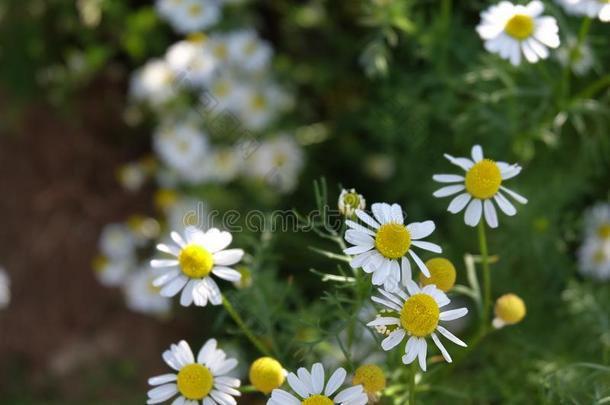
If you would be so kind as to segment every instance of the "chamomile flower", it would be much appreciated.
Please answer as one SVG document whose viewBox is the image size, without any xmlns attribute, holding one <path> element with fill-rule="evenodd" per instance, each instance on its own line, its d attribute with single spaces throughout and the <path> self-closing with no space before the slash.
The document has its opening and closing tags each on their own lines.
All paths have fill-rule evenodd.
<svg viewBox="0 0 610 405">
<path fill-rule="evenodd" d="M 578 263 L 579 271 L 584 275 L 593 279 L 601 281 L 606 281 L 610 280 L 610 240 L 601 240 L 597 238 L 587 238 L 578 251 Z"/>
<path fill-rule="evenodd" d="M 433 179 L 439 183 L 452 183 L 436 191 L 433 195 L 440 198 L 458 194 L 449 204 L 448 211 L 455 214 L 466 208 L 464 218 L 466 224 L 473 227 L 478 225 L 483 214 L 488 225 L 493 228 L 498 227 L 498 217 L 493 201 L 497 204 L 501 211 L 507 215 L 512 216 L 516 214 L 516 209 L 503 193 L 508 195 L 521 204 L 527 204 L 527 199 L 504 186 L 503 182 L 518 175 L 522 169 L 518 164 L 511 164 L 484 158 L 482 149 L 478 144 L 472 147 L 472 160 L 465 158 L 456 158 L 447 154 L 444 155 L 451 163 L 461 168 L 466 172 L 465 176 L 449 174 L 434 175 Z"/>
<path fill-rule="evenodd" d="M 153 107 L 158 107 L 168 102 L 176 96 L 175 77 L 174 72 L 164 59 L 153 59 L 147 63 L 133 74 L 130 83 L 130 94 L 136 101 L 149 103 Z"/>
<path fill-rule="evenodd" d="M 216 283 L 210 275 L 232 282 L 238 281 L 242 274 L 230 267 L 240 261 L 244 253 L 242 249 L 226 249 L 233 239 L 230 233 L 213 228 L 205 232 L 193 227 L 187 227 L 184 234 L 184 238 L 176 232 L 171 232 L 170 236 L 176 245 L 160 244 L 156 246 L 158 250 L 175 257 L 175 259 L 152 260 L 150 265 L 154 268 L 166 268 L 165 273 L 153 281 L 154 287 L 161 287 L 160 294 L 166 297 L 173 297 L 181 291 L 180 304 L 184 306 L 189 306 L 193 303 L 197 306 L 206 306 L 208 301 L 213 305 L 220 305 L 222 301 L 222 295 Z"/>
<path fill-rule="evenodd" d="M 10 279 L 8 274 L 4 268 L 0 267 L 0 309 L 6 308 L 9 304 L 11 299 L 10 286 Z"/>
<path fill-rule="evenodd" d="M 287 377 L 288 382 L 293 391 L 298 395 L 298 397 L 282 389 L 275 389 L 272 391 L 271 398 L 267 401 L 267 405 L 362 405 L 367 403 L 368 399 L 361 385 L 352 386 L 342 390 L 335 395 L 337 391 L 343 384 L 347 374 L 344 368 L 337 369 L 326 382 L 324 366 L 320 363 L 317 363 L 312 366 L 311 372 L 304 368 L 300 368 L 296 374 L 290 372 Z"/>
<path fill-rule="evenodd" d="M 391 315 L 379 317 L 367 324 L 374 327 L 391 325 L 394 329 L 381 343 L 382 349 L 388 351 L 400 344 L 409 335 L 405 349 L 405 354 L 402 358 L 403 364 L 411 364 L 417 357 L 421 370 L 426 371 L 427 342 L 426 338 L 430 336 L 447 362 L 452 362 L 451 357 L 439 339 L 437 332 L 458 345 L 466 347 L 466 344 L 442 326 L 440 322 L 450 321 L 465 316 L 468 312 L 467 308 L 454 309 L 441 312 L 441 308 L 451 303 L 446 294 L 433 285 L 429 285 L 421 288 L 411 280 L 406 282 L 407 292 L 400 288 L 396 289 L 394 294 L 383 289 L 378 289 L 382 297 L 373 296 L 371 300 L 383 305 L 391 311 Z"/>
<path fill-rule="evenodd" d="M 363 196 L 357 193 L 355 189 L 343 189 L 340 194 L 338 201 L 338 208 L 341 214 L 349 218 L 354 217 L 356 209 L 364 210 L 366 206 L 366 202 Z"/>
<path fill-rule="evenodd" d="M 133 162 L 124 165 L 119 168 L 116 173 L 117 179 L 123 188 L 131 192 L 135 192 L 141 189 L 148 177 L 147 173 L 139 162 Z"/>
<path fill-rule="evenodd" d="M 177 18 L 177 16 L 181 11 L 181 6 L 184 4 L 184 0 L 155 0 L 155 7 L 158 15 L 162 18 L 168 20 L 175 18 Z"/>
<path fill-rule="evenodd" d="M 598 203 L 586 211 L 584 216 L 585 230 L 585 236 L 588 238 L 592 238 L 606 241 L 610 241 L 610 204 L 606 203 Z"/>
<path fill-rule="evenodd" d="M 507 325 L 513 325 L 522 321 L 526 314 L 526 307 L 524 302 L 521 298 L 514 294 L 505 294 L 497 299 L 494 307 L 495 317 L 492 323 L 495 328 L 501 328 Z"/>
<path fill-rule="evenodd" d="M 221 10 L 219 1 L 209 0 L 181 0 L 175 11 L 164 16 L 168 22 L 177 33 L 186 34 L 202 31 L 216 24 L 219 20 L 221 16 Z"/>
<path fill-rule="evenodd" d="M 269 125 L 275 118 L 280 110 L 282 110 L 288 105 L 283 101 L 287 99 L 285 94 L 277 87 L 273 85 L 265 85 L 261 86 L 245 86 L 241 87 L 242 94 L 238 101 L 237 109 L 244 124 L 247 128 L 256 131 L 261 130 Z"/>
<path fill-rule="evenodd" d="M 566 11 L 569 14 L 580 16 L 587 16 L 591 18 L 598 18 L 603 22 L 610 22 L 610 2 L 606 0 L 557 0 L 557 3 L 561 5 Z"/>
<path fill-rule="evenodd" d="M 211 179 L 220 183 L 226 183 L 231 181 L 237 177 L 241 168 L 242 160 L 239 158 L 238 153 L 234 148 L 228 147 L 218 147 L 212 151 L 210 159 L 211 159 Z"/>
<path fill-rule="evenodd" d="M 302 149 L 290 135 L 283 134 L 261 144 L 252 155 L 248 157 L 246 169 L 246 175 L 263 179 L 281 192 L 289 192 L 295 188 L 299 174 L 304 164 L 304 154 Z"/>
<path fill-rule="evenodd" d="M 133 259 L 136 243 L 133 233 L 126 224 L 118 223 L 112 223 L 104 226 L 99 239 L 99 248 L 102 255 L 113 261 Z"/>
<path fill-rule="evenodd" d="M 153 148 L 161 160 L 170 168 L 184 175 L 188 175 L 197 163 L 203 161 L 209 150 L 209 143 L 207 135 L 190 123 L 182 124 L 167 124 L 161 125 L 153 135 Z"/>
<path fill-rule="evenodd" d="M 241 395 L 238 389 L 241 385 L 240 380 L 226 375 L 236 367 L 238 363 L 236 359 L 228 358 L 225 352 L 217 347 L 216 339 L 210 339 L 203 345 L 196 358 L 191 350 L 190 346 L 184 341 L 171 345 L 169 349 L 163 353 L 163 358 L 167 365 L 178 373 L 169 373 L 153 377 L 148 380 L 149 385 L 154 386 L 148 393 L 147 404 L 158 404 L 174 398 L 172 404 L 187 405 L 194 405 L 198 404 L 209 405 L 217 404 L 224 405 L 234 405 L 238 402 L 233 398 Z"/>
<path fill-rule="evenodd" d="M 229 55 L 231 62 L 235 65 L 248 72 L 256 73 L 262 71 L 269 65 L 273 52 L 271 46 L 265 41 L 259 38 L 255 30 L 244 30 L 232 33 L 229 39 Z"/>
<path fill-rule="evenodd" d="M 562 66 L 570 68 L 576 75 L 583 76 L 589 72 L 593 67 L 595 61 L 594 59 L 594 55 L 590 46 L 586 42 L 580 43 L 574 37 L 570 37 L 565 45 L 559 48 L 556 54 L 558 60 Z"/>
<path fill-rule="evenodd" d="M 171 299 L 159 295 L 159 288 L 152 284 L 154 280 L 158 275 L 155 271 L 147 267 L 143 267 L 127 277 L 123 286 L 127 307 L 131 310 L 135 312 L 151 315 L 163 316 L 169 314 L 171 307 Z"/>
<path fill-rule="evenodd" d="M 108 287 L 116 287 L 122 285 L 129 274 L 134 270 L 135 264 L 132 258 L 120 259 L 116 259 L 112 260 L 105 256 L 100 255 L 93 259 L 92 266 L 96 277 L 101 284 Z"/>
<path fill-rule="evenodd" d="M 217 77 L 213 80 L 209 87 L 203 90 L 200 96 L 201 103 L 205 105 L 209 104 L 220 111 L 225 110 L 232 111 L 236 111 L 238 107 L 244 101 L 240 101 L 243 95 L 243 86 L 241 85 L 230 75 L 225 74 Z"/>
<path fill-rule="evenodd" d="M 411 279 L 411 267 L 408 255 L 426 276 L 431 276 L 424 263 L 413 249 L 415 247 L 436 253 L 442 253 L 441 247 L 433 243 L 421 240 L 432 234 L 435 229 L 434 221 L 415 222 L 404 226 L 404 217 L 402 208 L 399 204 L 376 203 L 371 206 L 374 218 L 359 209 L 355 210 L 356 216 L 372 229 L 346 219 L 346 224 L 349 229 L 345 232 L 345 239 L 349 244 L 355 245 L 344 250 L 345 254 L 354 256 L 350 263 L 353 268 L 361 267 L 367 273 L 372 273 L 372 284 L 377 285 L 383 285 L 387 290 L 391 290 L 402 278 L 403 282 Z"/>
<path fill-rule="evenodd" d="M 173 71 L 175 76 L 179 79 L 181 84 L 193 87 L 204 85 L 210 83 L 215 72 L 216 66 L 216 61 L 209 50 L 206 46 L 204 38 L 199 36 L 191 36 L 189 39 L 178 42 L 170 47 L 167 51 L 165 58 L 169 66 Z"/>
<path fill-rule="evenodd" d="M 540 60 L 548 58 L 549 54 L 548 48 L 557 48 L 560 43 L 557 21 L 551 16 L 542 16 L 545 7 L 541 1 L 535 0 L 525 5 L 515 5 L 508 1 L 502 1 L 481 13 L 481 24 L 476 28 L 480 36 L 485 42 L 486 51 L 497 54 L 504 59 L 509 60 L 515 67 L 521 63 L 523 55 L 528 62 L 535 63 Z"/>
</svg>

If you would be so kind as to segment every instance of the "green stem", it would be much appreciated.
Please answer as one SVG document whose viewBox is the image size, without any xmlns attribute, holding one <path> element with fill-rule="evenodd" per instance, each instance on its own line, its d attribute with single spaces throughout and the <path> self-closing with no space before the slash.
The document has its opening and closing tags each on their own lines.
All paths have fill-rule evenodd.
<svg viewBox="0 0 610 405">
<path fill-rule="evenodd" d="M 235 309 L 225 296 L 223 294 L 222 298 L 222 302 L 225 308 L 235 322 L 245 335 L 258 350 L 264 355 L 269 357 L 273 357 L 271 353 L 253 333 L 236 311 Z"/>
<path fill-rule="evenodd" d="M 482 219 L 479 223 L 478 231 L 479 243 L 483 273 L 483 308 L 481 316 L 481 325 L 485 328 L 489 319 L 491 305 L 491 278 L 489 264 L 489 259 L 487 241 L 485 229 L 485 223 Z"/>
<path fill-rule="evenodd" d="M 415 360 L 411 365 L 411 370 L 409 394 L 409 405 L 415 405 L 415 399 L 416 391 L 415 393 L 416 385 L 417 363 Z"/>
</svg>

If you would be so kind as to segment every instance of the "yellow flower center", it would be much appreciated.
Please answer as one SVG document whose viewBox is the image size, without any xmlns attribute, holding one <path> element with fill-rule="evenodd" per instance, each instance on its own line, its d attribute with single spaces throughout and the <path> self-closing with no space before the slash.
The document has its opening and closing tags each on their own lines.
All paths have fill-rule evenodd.
<svg viewBox="0 0 610 405">
<path fill-rule="evenodd" d="M 599 225 L 598 232 L 598 236 L 603 239 L 607 239 L 610 238 L 610 224 L 608 223 L 607 223 L 600 226 Z M 610 3 L 610 0 L 608 0 L 609 1 Z"/>
<path fill-rule="evenodd" d="M 257 390 L 265 394 L 269 394 L 273 390 L 281 386 L 284 382 L 285 378 L 283 369 L 280 363 L 275 359 L 268 357 L 263 357 L 256 360 L 251 366 L 249 374 L 249 377 L 252 384 Z"/>
<path fill-rule="evenodd" d="M 403 257 L 407 252 L 411 244 L 411 235 L 404 224 L 394 223 L 388 223 L 381 226 L 377 232 L 375 239 L 375 245 L 378 251 L 385 257 L 391 259 L 397 259 Z"/>
<path fill-rule="evenodd" d="M 343 197 L 343 203 L 347 206 L 355 209 L 359 208 L 361 199 L 359 194 L 350 192 Z"/>
<path fill-rule="evenodd" d="M 325 396 L 321 395 L 314 395 L 304 400 L 301 404 L 304 405 L 334 405 L 334 402 L 329 398 Z"/>
<path fill-rule="evenodd" d="M 226 97 L 229 93 L 231 90 L 231 86 L 228 82 L 224 81 L 221 81 L 216 83 L 213 85 L 214 92 L 218 97 Z"/>
<path fill-rule="evenodd" d="M 530 37 L 534 29 L 534 21 L 532 17 L 525 15 L 520 14 L 516 14 L 506 23 L 505 30 L 506 33 L 514 38 L 519 40 L 523 40 Z"/>
<path fill-rule="evenodd" d="M 251 103 L 252 108 L 257 111 L 264 110 L 267 106 L 267 102 L 266 98 L 262 95 L 258 94 L 260 95 L 255 95 L 252 100 Z"/>
<path fill-rule="evenodd" d="M 603 249 L 599 249 L 594 253 L 593 257 L 593 261 L 594 263 L 599 265 L 603 263 L 605 261 L 606 257 L 606 255 Z"/>
<path fill-rule="evenodd" d="M 424 337 L 430 335 L 436 328 L 439 320 L 440 310 L 438 304 L 429 294 L 419 293 L 413 295 L 406 300 L 400 314 L 400 320 L 404 329 L 412 335 L 418 337 Z"/>
<path fill-rule="evenodd" d="M 433 284 L 439 289 L 445 292 L 449 291 L 454 286 L 456 279 L 456 270 L 453 264 L 448 259 L 438 257 L 440 258 L 434 258 L 425 262 L 426 266 L 430 272 L 431 278 L 424 277 L 423 273 L 420 273 L 420 282 L 423 286 Z"/>
<path fill-rule="evenodd" d="M 379 367 L 372 364 L 360 366 L 356 371 L 353 380 L 353 384 L 358 386 L 360 383 L 368 394 L 373 394 L 383 390 L 386 386 L 386 379 L 383 370 Z"/>
<path fill-rule="evenodd" d="M 196 32 L 194 33 L 188 34 L 187 39 L 190 42 L 195 44 L 199 44 L 204 43 L 207 39 L 207 37 L 205 33 L 200 32 Z"/>
<path fill-rule="evenodd" d="M 526 307 L 524 302 L 521 298 L 514 294 L 505 294 L 496 300 L 495 309 L 495 315 L 507 324 L 514 324 L 519 322 L 526 316 Z"/>
<path fill-rule="evenodd" d="M 226 59 L 228 52 L 227 47 L 223 44 L 218 44 L 218 45 L 214 47 L 213 52 L 214 56 L 222 60 Z"/>
<path fill-rule="evenodd" d="M 500 170 L 495 162 L 488 159 L 484 159 L 476 164 L 468 170 L 465 180 L 465 187 L 469 194 L 479 199 L 487 199 L 493 197 L 498 191 L 502 182 L 501 174 Z"/>
<path fill-rule="evenodd" d="M 154 196 L 154 202 L 156 207 L 161 210 L 165 210 L 169 208 L 176 203 L 178 199 L 178 195 L 175 191 L 168 189 L 158 189 Z"/>
<path fill-rule="evenodd" d="M 191 244 L 182 249 L 178 257 L 180 267 L 183 273 L 191 278 L 202 278 L 208 275 L 212 269 L 214 264 L 214 260 L 212 254 L 204 248 L 198 245 Z"/>
<path fill-rule="evenodd" d="M 202 14 L 203 10 L 203 7 L 199 4 L 193 4 L 189 7 L 188 12 L 191 16 L 196 17 Z"/>
<path fill-rule="evenodd" d="M 186 398 L 190 400 L 200 400 L 206 397 L 212 389 L 214 378 L 210 370 L 206 367 L 200 364 L 190 364 L 182 368 L 177 375 L 177 386 L 180 393 Z"/>
</svg>

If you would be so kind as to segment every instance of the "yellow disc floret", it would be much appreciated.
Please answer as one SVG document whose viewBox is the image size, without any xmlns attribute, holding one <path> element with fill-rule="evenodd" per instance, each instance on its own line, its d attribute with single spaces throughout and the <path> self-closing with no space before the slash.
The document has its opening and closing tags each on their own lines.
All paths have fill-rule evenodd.
<svg viewBox="0 0 610 405">
<path fill-rule="evenodd" d="M 334 405 L 334 402 L 329 398 L 325 396 L 321 395 L 314 395 L 304 400 L 301 404 L 304 405 Z"/>
<path fill-rule="evenodd" d="M 212 254 L 207 250 L 201 246 L 193 244 L 190 244 L 182 249 L 178 257 L 180 267 L 183 273 L 191 278 L 202 278 L 208 275 L 212 269 L 214 264 L 214 260 Z"/>
<path fill-rule="evenodd" d="M 500 188 L 502 181 L 501 173 L 497 164 L 493 161 L 485 158 L 477 163 L 468 170 L 465 180 L 465 187 L 469 194 L 479 199 L 488 199 L 494 196 Z"/>
<path fill-rule="evenodd" d="M 214 380 L 213 375 L 208 368 L 200 364 L 194 363 L 195 364 L 190 364 L 182 368 L 177 375 L 177 386 L 180 393 L 186 398 L 190 400 L 200 400 L 206 397 L 212 389 Z"/>
<path fill-rule="evenodd" d="M 447 259 L 438 257 L 438 258 L 429 259 L 425 264 L 430 272 L 431 277 L 426 277 L 420 272 L 420 282 L 423 286 L 433 284 L 439 289 L 445 292 L 449 291 L 454 286 L 456 279 L 456 270 L 453 264 Z"/>
<path fill-rule="evenodd" d="M 529 38 L 532 34 L 534 30 L 534 21 L 532 17 L 525 15 L 520 14 L 516 14 L 511 18 L 507 21 L 505 28 L 505 32 L 509 35 L 518 40 L 523 40 Z"/>
<path fill-rule="evenodd" d="M 510 325 L 520 322 L 526 316 L 526 307 L 524 302 L 521 298 L 514 294 L 505 294 L 497 299 L 495 306 L 495 315 L 504 323 Z"/>
<path fill-rule="evenodd" d="M 265 394 L 269 394 L 269 393 L 283 384 L 285 379 L 284 371 L 280 363 L 275 359 L 268 357 L 262 357 L 253 362 L 250 368 L 249 377 L 252 384 L 257 390 Z"/>
<path fill-rule="evenodd" d="M 412 335 L 418 337 L 424 337 L 430 335 L 436 329 L 439 320 L 440 310 L 438 305 L 432 296 L 423 293 L 419 293 L 413 295 L 406 300 L 400 314 L 400 320 L 404 329 Z"/>
<path fill-rule="evenodd" d="M 385 257 L 391 259 L 397 259 L 403 257 L 407 252 L 411 244 L 411 235 L 404 224 L 394 223 L 386 223 L 378 229 L 375 239 L 375 245 L 377 250 Z"/>
<path fill-rule="evenodd" d="M 598 228 L 598 236 L 602 239 L 610 239 L 610 224 L 608 223 L 607 223 L 600 225 Z"/>
<path fill-rule="evenodd" d="M 356 371 L 353 380 L 353 384 L 356 385 L 362 384 L 365 392 L 369 394 L 373 394 L 383 390 L 386 386 L 386 378 L 382 369 L 376 365 L 370 364 L 359 366 Z"/>
</svg>

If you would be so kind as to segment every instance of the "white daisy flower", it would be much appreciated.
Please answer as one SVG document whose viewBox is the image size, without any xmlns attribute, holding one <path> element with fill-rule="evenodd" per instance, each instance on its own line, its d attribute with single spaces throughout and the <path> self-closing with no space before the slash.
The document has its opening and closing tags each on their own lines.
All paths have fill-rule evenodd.
<svg viewBox="0 0 610 405">
<path fill-rule="evenodd" d="M 176 96 L 175 77 L 174 72 L 164 60 L 160 59 L 153 59 L 145 64 L 145 65 L 133 73 L 130 83 L 130 94 L 136 101 L 149 103 L 152 107 L 158 107 L 169 101 Z"/>
<path fill-rule="evenodd" d="M 217 67 L 216 60 L 212 55 L 210 51 L 205 45 L 205 40 L 198 37 L 194 37 L 187 40 L 177 42 L 168 49 L 165 58 L 170 68 L 174 71 L 174 75 L 179 78 L 182 85 L 193 86 L 201 86 L 210 83 Z"/>
<path fill-rule="evenodd" d="M 586 211 L 584 216 L 585 234 L 586 238 L 590 238 L 608 241 L 610 241 L 610 204 L 606 203 L 599 203 Z"/>
<path fill-rule="evenodd" d="M 272 47 L 265 41 L 260 39 L 256 31 L 252 30 L 244 30 L 232 33 L 229 38 L 229 56 L 232 63 L 242 69 L 248 72 L 259 72 L 264 70 L 270 63 L 273 52 Z"/>
<path fill-rule="evenodd" d="M 290 105 L 289 97 L 277 86 L 269 83 L 264 85 L 258 86 L 247 85 L 240 88 L 242 93 L 238 100 L 237 109 L 244 125 L 251 130 L 258 131 L 263 129 L 271 124 L 273 120 L 277 117 L 278 113 L 287 109 Z"/>
<path fill-rule="evenodd" d="M 209 148 L 209 144 L 207 135 L 189 123 L 185 124 L 165 124 L 160 126 L 155 132 L 153 136 L 153 148 L 161 160 L 170 168 L 184 175 L 188 175 L 197 163 L 203 161 L 208 153 Z"/>
<path fill-rule="evenodd" d="M 6 308 L 9 304 L 11 299 L 10 286 L 10 279 L 8 274 L 4 268 L 0 267 L 0 309 Z"/>
<path fill-rule="evenodd" d="M 447 362 L 452 362 L 451 357 L 439 339 L 437 332 L 458 345 L 465 347 L 467 345 L 439 323 L 460 318 L 468 313 L 467 308 L 454 309 L 441 312 L 441 308 L 451 303 L 446 294 L 433 285 L 428 285 L 422 288 L 418 287 L 412 280 L 408 280 L 406 284 L 408 293 L 401 288 L 396 289 L 393 293 L 383 289 L 378 289 L 382 297 L 373 296 L 372 300 L 383 305 L 391 312 L 387 315 L 381 316 L 368 323 L 368 326 L 392 326 L 392 331 L 381 343 L 383 350 L 388 351 L 400 344 L 409 335 L 405 348 L 405 354 L 402 358 L 403 364 L 411 364 L 417 357 L 421 369 L 426 372 L 427 343 L 426 338 L 430 336 Z"/>
<path fill-rule="evenodd" d="M 176 18 L 178 14 L 182 12 L 181 8 L 184 3 L 184 0 L 155 0 L 155 6 L 157 13 L 160 17 L 164 19 L 169 20 Z"/>
<path fill-rule="evenodd" d="M 326 382 L 324 368 L 321 363 L 317 363 L 312 366 L 311 372 L 304 368 L 299 368 L 297 374 L 293 373 L 289 373 L 287 377 L 288 382 L 293 391 L 298 395 L 298 397 L 282 389 L 274 389 L 271 394 L 271 398 L 267 401 L 267 405 L 363 405 L 368 402 L 368 398 L 361 385 L 352 386 L 341 391 L 334 395 L 343 384 L 347 375 L 346 371 L 342 368 L 337 369 Z"/>
<path fill-rule="evenodd" d="M 240 380 L 226 375 L 238 365 L 238 361 L 233 358 L 228 358 L 225 352 L 217 347 L 217 340 L 209 339 L 203 346 L 199 352 L 196 359 L 188 344 L 183 340 L 176 344 L 172 344 L 169 349 L 163 353 L 163 358 L 167 365 L 178 373 L 169 373 L 153 377 L 148 380 L 149 385 L 156 387 L 148 391 L 148 397 L 147 404 L 157 404 L 173 399 L 172 405 L 234 405 L 238 402 L 233 398 L 241 395 L 238 389 L 241 384 Z"/>
<path fill-rule="evenodd" d="M 122 223 L 112 223 L 104 226 L 101 233 L 98 243 L 100 252 L 106 257 L 112 261 L 119 260 L 128 260 L 133 258 L 135 254 L 136 242 L 133 234 L 127 225 Z"/>
<path fill-rule="evenodd" d="M 127 307 L 132 311 L 145 314 L 161 316 L 166 315 L 170 312 L 171 306 L 171 299 L 159 295 L 159 288 L 152 284 L 155 278 L 159 275 L 159 271 L 155 271 L 147 267 L 144 267 L 127 277 L 123 286 Z"/>
<path fill-rule="evenodd" d="M 549 56 L 548 48 L 557 48 L 560 43 L 557 21 L 551 16 L 541 16 L 545 6 L 541 1 L 536 0 L 524 5 L 515 5 L 507 1 L 502 1 L 481 13 L 481 22 L 477 28 L 477 32 L 484 41 L 486 50 L 497 54 L 504 59 L 509 60 L 515 66 L 520 65 L 523 55 L 528 62 L 534 63 Z"/>
<path fill-rule="evenodd" d="M 226 183 L 234 180 L 240 171 L 243 160 L 239 158 L 238 153 L 234 148 L 228 147 L 219 147 L 212 151 L 210 160 L 212 173 L 211 174 L 212 180 L 222 183 Z"/>
<path fill-rule="evenodd" d="M 516 209 L 503 193 L 508 195 L 521 204 L 527 204 L 527 199 L 502 185 L 503 181 L 510 179 L 518 175 L 522 169 L 518 164 L 510 164 L 503 162 L 484 159 L 482 149 L 478 144 L 472 147 L 472 160 L 465 158 L 456 158 L 448 154 L 444 155 L 450 162 L 466 171 L 466 175 L 440 174 L 432 176 L 434 180 L 441 183 L 455 183 L 438 189 L 433 195 L 439 198 L 461 193 L 449 203 L 448 211 L 455 214 L 460 212 L 465 208 L 465 223 L 473 227 L 478 225 L 483 212 L 487 223 L 491 228 L 496 228 L 498 224 L 497 212 L 492 201 L 493 200 L 506 215 L 512 216 L 516 214 Z"/>
<path fill-rule="evenodd" d="M 222 279 L 232 282 L 239 281 L 241 277 L 240 273 L 229 266 L 239 263 L 245 251 L 238 249 L 226 249 L 233 239 L 230 233 L 213 228 L 204 233 L 204 232 L 194 227 L 187 227 L 184 234 L 184 238 L 176 232 L 171 232 L 170 236 L 177 246 L 162 244 L 157 245 L 157 249 L 175 257 L 174 259 L 151 260 L 151 268 L 168 268 L 163 275 L 154 280 L 153 285 L 157 287 L 161 287 L 160 294 L 166 297 L 172 297 L 176 295 L 182 290 L 180 301 L 181 306 L 189 306 L 193 303 L 197 306 L 206 306 L 208 301 L 213 305 L 220 305 L 222 301 L 221 293 L 216 283 L 211 276 L 212 274 Z"/>
<path fill-rule="evenodd" d="M 579 271 L 584 275 L 600 281 L 606 281 L 610 280 L 610 240 L 606 240 L 594 238 L 587 238 L 578 251 L 578 261 Z"/>
<path fill-rule="evenodd" d="M 228 64 L 230 57 L 230 49 L 229 47 L 231 34 L 215 33 L 211 33 L 208 38 L 206 45 L 210 51 L 212 55 L 216 60 L 218 64 Z"/>
<path fill-rule="evenodd" d="M 217 110 L 217 114 L 222 114 L 222 110 L 237 111 L 239 107 L 243 102 L 242 99 L 244 95 L 243 86 L 230 75 L 225 74 L 215 78 L 209 86 L 202 91 L 200 98 L 202 104 L 206 105 L 211 102 L 211 107 Z"/>
<path fill-rule="evenodd" d="M 610 22 L 610 2 L 606 0 L 557 0 L 556 2 L 564 8 L 568 14 L 580 16 L 587 16 L 591 18 L 598 18 L 603 22 Z"/>
<path fill-rule="evenodd" d="M 349 229 L 345 232 L 345 241 L 354 245 L 344 250 L 345 254 L 354 256 L 350 263 L 353 268 L 361 267 L 367 273 L 372 273 L 372 284 L 377 285 L 383 285 L 388 290 L 392 290 L 402 278 L 403 283 L 411 279 L 411 266 L 408 256 L 410 256 L 424 274 L 430 278 L 430 273 L 423 262 L 413 249 L 415 247 L 436 253 L 442 253 L 442 248 L 436 244 L 421 240 L 432 234 L 435 229 L 434 221 L 415 222 L 404 226 L 404 217 L 402 208 L 399 204 L 375 203 L 371 207 L 374 218 L 359 209 L 355 210 L 356 216 L 363 222 L 374 229 L 367 228 L 351 220 L 346 220 L 346 224 Z"/>
</svg>

